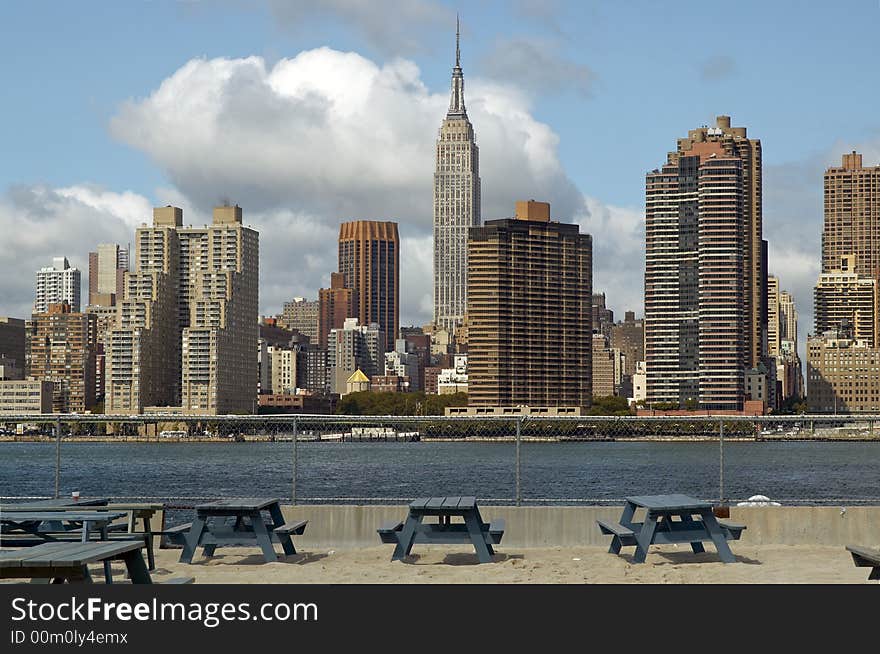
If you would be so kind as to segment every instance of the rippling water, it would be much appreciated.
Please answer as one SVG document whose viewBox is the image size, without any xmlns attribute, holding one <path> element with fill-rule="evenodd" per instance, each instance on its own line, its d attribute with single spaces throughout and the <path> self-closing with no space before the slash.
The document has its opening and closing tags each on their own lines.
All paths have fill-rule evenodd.
<svg viewBox="0 0 880 654">
<path fill-rule="evenodd" d="M 77 490 L 84 496 L 182 498 L 265 496 L 291 497 L 293 449 L 292 443 L 129 443 L 64 443 L 62 447 L 61 495 Z M 369 498 L 406 500 L 425 495 L 473 495 L 486 501 L 515 498 L 515 444 L 509 443 L 420 442 L 414 443 L 298 443 L 297 500 L 365 502 Z M 522 443 L 521 483 L 523 500 L 614 500 L 633 494 L 681 492 L 709 499 L 720 497 L 719 446 L 717 442 L 595 442 L 587 443 Z M 781 501 L 880 500 L 880 442 L 729 442 L 724 445 L 724 497 L 736 500 L 759 494 Z M 52 496 L 55 482 L 55 447 L 53 443 L 1 443 L 0 448 L 0 496 Z"/>
</svg>

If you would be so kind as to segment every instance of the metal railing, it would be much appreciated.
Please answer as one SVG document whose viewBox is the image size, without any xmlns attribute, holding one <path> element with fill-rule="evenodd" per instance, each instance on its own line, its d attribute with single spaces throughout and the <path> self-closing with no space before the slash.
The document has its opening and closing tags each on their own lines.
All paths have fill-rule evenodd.
<svg viewBox="0 0 880 654">
<path fill-rule="evenodd" d="M 524 497 L 523 463 L 525 444 L 540 442 L 676 442 L 717 441 L 717 502 L 748 499 L 728 497 L 725 473 L 725 443 L 748 441 L 880 441 L 874 427 L 880 416 L 864 415 L 713 416 L 700 414 L 677 416 L 567 416 L 563 417 L 507 416 L 363 416 L 289 414 L 265 416 L 189 416 L 156 414 L 127 416 L 75 414 L 0 415 L 0 439 L 7 441 L 55 440 L 53 497 L 60 497 L 63 469 L 62 442 L 195 442 L 246 441 L 290 443 L 290 503 L 317 502 L 385 503 L 409 501 L 410 496 L 341 493 L 321 496 L 301 495 L 299 443 L 314 442 L 511 442 L 514 446 L 511 497 L 481 497 L 484 502 L 523 504 L 598 504 L 619 502 L 623 497 Z M 781 498 L 787 503 L 880 504 L 875 477 L 855 480 L 850 484 L 868 491 L 857 497 L 807 497 Z M 174 492 L 164 495 L 124 495 L 126 499 L 171 499 L 185 502 L 211 498 Z M 0 495 L 12 496 L 17 489 L 16 479 L 6 470 L 8 491 Z M 2 460 L 14 467 L 13 457 L 4 456 Z"/>
</svg>

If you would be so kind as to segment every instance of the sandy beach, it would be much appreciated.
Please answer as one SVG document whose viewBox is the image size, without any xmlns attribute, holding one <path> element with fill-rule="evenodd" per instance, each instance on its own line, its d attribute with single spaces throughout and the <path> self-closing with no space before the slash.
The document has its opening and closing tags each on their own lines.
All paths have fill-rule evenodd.
<svg viewBox="0 0 880 654">
<path fill-rule="evenodd" d="M 734 546 L 737 563 L 722 564 L 713 551 L 695 554 L 688 547 L 653 546 L 644 564 L 633 564 L 631 554 L 610 555 L 605 547 L 556 548 L 498 548 L 492 564 L 478 564 L 473 550 L 466 547 L 418 546 L 405 561 L 391 562 L 392 546 L 383 546 L 346 550 L 306 550 L 290 557 L 279 556 L 279 562 L 265 563 L 259 553 L 250 548 L 219 548 L 212 560 L 204 558 L 199 551 L 192 564 L 178 564 L 180 550 L 158 550 L 154 580 L 158 582 L 173 577 L 192 576 L 198 584 L 227 583 L 339 584 L 352 583 L 381 584 L 418 583 L 591 584 L 649 583 L 654 584 L 868 584 L 869 568 L 856 568 L 844 547 L 834 546 L 784 545 Z"/>
</svg>

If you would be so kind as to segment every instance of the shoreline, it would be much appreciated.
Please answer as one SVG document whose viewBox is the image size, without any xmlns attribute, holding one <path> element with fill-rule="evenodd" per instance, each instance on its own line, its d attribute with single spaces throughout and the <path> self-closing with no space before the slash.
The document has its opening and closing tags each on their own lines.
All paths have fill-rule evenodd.
<svg viewBox="0 0 880 654">
<path fill-rule="evenodd" d="M 249 443 L 292 443 L 294 439 L 288 438 L 245 437 L 240 440 L 235 439 L 195 437 L 189 438 L 163 438 L 135 436 L 64 436 L 61 442 L 68 443 L 198 443 L 226 444 Z M 690 436 L 647 436 L 590 438 L 542 437 L 521 437 L 521 443 L 596 443 L 619 442 L 658 442 L 679 443 L 720 442 L 717 436 Z M 516 437 L 477 437 L 447 438 L 404 439 L 406 438 L 382 438 L 332 439 L 298 438 L 297 443 L 380 443 L 389 442 L 408 443 L 430 442 L 447 443 L 460 442 L 483 443 L 516 443 Z M 736 443 L 797 442 L 880 442 L 880 436 L 861 435 L 765 436 L 756 437 L 725 437 L 723 441 Z M 0 436 L 0 443 L 14 443 L 32 442 L 55 443 L 56 437 L 43 435 Z"/>
</svg>

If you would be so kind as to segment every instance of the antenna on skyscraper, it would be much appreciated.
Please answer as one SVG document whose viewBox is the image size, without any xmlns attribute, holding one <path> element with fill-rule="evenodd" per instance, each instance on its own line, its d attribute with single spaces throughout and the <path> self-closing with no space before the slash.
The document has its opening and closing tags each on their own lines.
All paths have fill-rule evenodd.
<svg viewBox="0 0 880 654">
<path fill-rule="evenodd" d="M 459 46 L 460 38 L 460 28 L 459 15 L 457 12 L 456 17 L 456 61 L 455 65 L 460 67 L 460 50 Z"/>
</svg>

